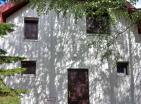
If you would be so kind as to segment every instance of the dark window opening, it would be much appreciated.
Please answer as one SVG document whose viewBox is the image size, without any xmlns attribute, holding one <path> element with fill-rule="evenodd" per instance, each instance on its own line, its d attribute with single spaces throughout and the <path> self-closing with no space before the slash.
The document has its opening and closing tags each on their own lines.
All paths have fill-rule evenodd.
<svg viewBox="0 0 141 104">
<path fill-rule="evenodd" d="M 104 34 L 109 34 L 110 32 L 110 28 L 109 17 L 108 12 L 107 14 L 106 12 L 101 14 L 95 15 L 91 15 L 91 13 L 86 16 L 86 24 L 87 30 L 86 28 L 87 33 L 91 33 Z M 92 11 L 95 12 L 97 10 Z M 93 10 L 89 10 L 91 11 Z"/>
<path fill-rule="evenodd" d="M 125 73 L 127 76 L 129 74 L 128 69 L 128 64 L 130 63 L 126 62 L 122 61 L 124 62 L 117 62 L 117 73 Z"/>
<path fill-rule="evenodd" d="M 22 73 L 25 74 L 36 74 L 36 61 L 21 61 L 21 66 L 22 68 L 26 68 L 26 70 Z"/>
<path fill-rule="evenodd" d="M 141 34 L 141 19 L 138 23 L 138 34 Z"/>
<path fill-rule="evenodd" d="M 24 20 L 24 38 L 27 39 L 32 39 L 37 40 L 38 38 L 38 18 L 32 17 L 25 17 Z"/>
</svg>

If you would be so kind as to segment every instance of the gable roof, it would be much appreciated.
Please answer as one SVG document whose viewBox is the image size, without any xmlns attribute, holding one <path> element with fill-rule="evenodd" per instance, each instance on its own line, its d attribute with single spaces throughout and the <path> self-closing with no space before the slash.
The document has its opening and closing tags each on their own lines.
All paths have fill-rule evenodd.
<svg viewBox="0 0 141 104">
<path fill-rule="evenodd" d="M 128 12 L 130 14 L 136 10 L 135 6 L 134 6 L 129 2 L 127 1 L 125 4 L 126 8 L 127 6 Z"/>
<path fill-rule="evenodd" d="M 25 6 L 28 2 L 22 1 L 24 2 L 21 2 L 16 4 L 12 2 L 8 2 L 1 6 L 0 9 L 0 23 L 6 22 L 6 18 L 12 14 L 20 9 Z"/>
</svg>

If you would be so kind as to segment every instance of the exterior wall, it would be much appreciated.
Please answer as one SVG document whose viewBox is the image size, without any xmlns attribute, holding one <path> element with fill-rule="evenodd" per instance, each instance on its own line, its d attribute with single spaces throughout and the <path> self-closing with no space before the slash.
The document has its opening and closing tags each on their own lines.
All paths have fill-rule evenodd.
<svg viewBox="0 0 141 104">
<path fill-rule="evenodd" d="M 133 61 L 134 86 L 130 88 L 131 78 L 131 73 L 127 76 L 122 76 L 117 74 L 115 69 L 113 69 L 111 65 L 114 60 L 111 60 L 107 63 L 101 63 L 99 58 L 95 59 L 97 50 L 88 47 L 86 43 L 87 43 L 89 37 L 86 34 L 86 29 L 85 18 L 79 20 L 76 25 L 74 18 L 70 15 L 67 17 L 59 16 L 52 11 L 49 12 L 45 15 L 37 16 L 36 10 L 30 9 L 26 6 L 7 18 L 7 23 L 14 23 L 16 26 L 15 31 L 11 33 L 0 41 L 0 47 L 7 50 L 10 55 L 17 55 L 27 57 L 27 60 L 36 60 L 37 64 L 36 75 L 19 75 L 8 77 L 5 80 L 6 83 L 14 88 L 21 88 L 30 90 L 30 93 L 21 96 L 21 104 L 67 104 L 67 81 L 67 68 L 87 68 L 89 71 L 89 90 L 90 104 L 132 104 L 131 99 L 133 97 L 130 93 L 133 88 L 135 92 L 135 104 L 140 104 L 141 90 L 140 67 L 141 63 L 140 58 L 141 51 L 139 47 L 140 47 L 140 43 L 136 43 L 136 41 L 140 42 L 139 38 L 135 39 L 134 32 L 137 38 L 139 36 L 135 29 L 128 31 L 121 35 L 117 38 L 117 42 L 115 50 L 118 50 L 122 55 L 124 60 L 128 61 L 132 57 Z M 39 40 L 24 40 L 24 17 L 39 17 Z M 119 32 L 125 29 L 127 24 L 124 24 L 123 21 L 119 21 L 116 28 Z M 129 52 L 129 31 L 131 34 L 132 56 Z M 20 63 L 17 63 L 13 66 L 20 66 Z M 7 67 L 13 67 L 11 65 Z"/>
</svg>

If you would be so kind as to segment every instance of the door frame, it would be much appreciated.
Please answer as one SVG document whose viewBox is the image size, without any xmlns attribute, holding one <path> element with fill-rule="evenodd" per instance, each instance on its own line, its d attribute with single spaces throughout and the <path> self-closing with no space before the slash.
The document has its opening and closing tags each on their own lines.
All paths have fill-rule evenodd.
<svg viewBox="0 0 141 104">
<path fill-rule="evenodd" d="M 69 85 L 68 81 L 69 82 L 68 78 L 69 74 L 69 71 L 76 70 L 74 71 L 79 71 L 83 72 L 84 71 L 85 73 L 85 70 L 88 74 L 88 104 L 90 104 L 89 97 L 89 70 L 86 68 L 68 68 L 67 71 L 67 78 L 68 82 L 67 83 L 67 87 L 68 99 L 67 97 L 68 100 L 67 100 L 69 104 Z"/>
</svg>

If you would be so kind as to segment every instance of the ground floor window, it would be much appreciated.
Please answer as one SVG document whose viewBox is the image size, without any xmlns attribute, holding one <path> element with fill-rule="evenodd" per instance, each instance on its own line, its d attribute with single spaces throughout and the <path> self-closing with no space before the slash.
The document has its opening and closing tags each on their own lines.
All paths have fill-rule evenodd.
<svg viewBox="0 0 141 104">
<path fill-rule="evenodd" d="M 25 70 L 23 74 L 36 74 L 36 61 L 21 61 L 21 66 L 22 68 L 26 68 L 26 72 Z"/>
</svg>

